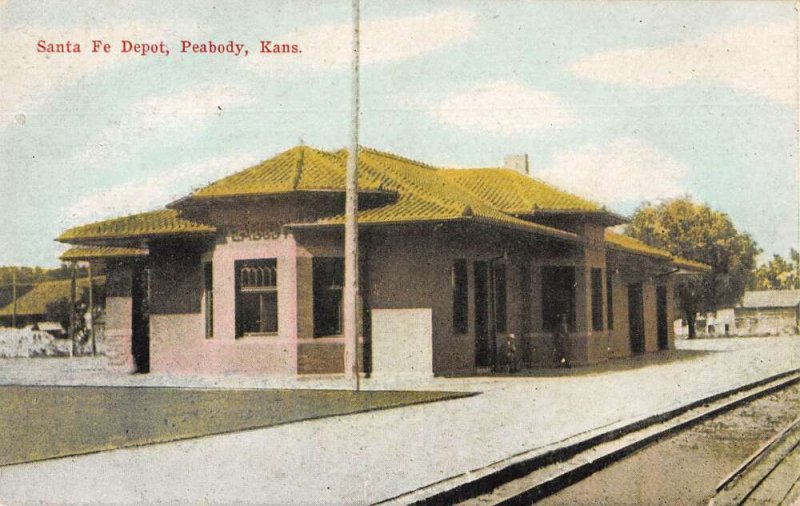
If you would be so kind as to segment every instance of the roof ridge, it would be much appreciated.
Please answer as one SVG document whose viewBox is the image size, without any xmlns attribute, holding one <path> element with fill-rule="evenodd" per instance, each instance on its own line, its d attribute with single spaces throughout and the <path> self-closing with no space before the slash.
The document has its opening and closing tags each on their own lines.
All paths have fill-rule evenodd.
<svg viewBox="0 0 800 506">
<path fill-rule="evenodd" d="M 417 165 L 424 168 L 434 170 L 441 170 L 441 168 L 421 161 L 400 155 L 395 153 L 384 151 L 364 146 L 360 146 L 360 150 L 364 151 L 369 152 L 375 155 L 384 156 L 388 158 L 392 158 L 396 160 Z"/>
<path fill-rule="evenodd" d="M 415 198 L 440 207 L 454 209 L 461 213 L 464 211 L 463 207 L 460 208 L 452 202 L 443 202 L 443 199 L 439 198 L 427 188 L 408 175 L 398 171 L 379 158 L 371 163 L 379 163 L 385 172 L 389 172 L 391 176 L 389 179 L 399 186 L 413 189 L 415 193 L 405 195 L 400 191 L 400 199 L 407 198 Z M 383 153 L 377 153 L 373 150 L 364 151 L 375 156 Z M 399 158 L 394 158 L 405 163 L 414 163 L 397 157 Z M 370 160 L 363 160 L 364 165 L 369 165 Z"/>
<path fill-rule="evenodd" d="M 296 159 L 297 157 L 296 168 L 296 173 L 293 181 L 292 188 L 297 191 L 302 175 L 303 171 L 304 159 L 304 145 L 301 148 L 297 150 Z"/>
</svg>

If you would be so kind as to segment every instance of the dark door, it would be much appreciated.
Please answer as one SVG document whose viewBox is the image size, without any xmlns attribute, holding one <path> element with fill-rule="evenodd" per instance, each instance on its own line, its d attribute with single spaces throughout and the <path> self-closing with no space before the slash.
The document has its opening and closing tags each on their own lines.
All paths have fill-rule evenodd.
<svg viewBox="0 0 800 506">
<path fill-rule="evenodd" d="M 667 290 L 665 286 L 658 286 L 656 293 L 657 317 L 657 332 L 659 349 L 664 350 L 668 349 L 668 332 L 667 309 Z"/>
<path fill-rule="evenodd" d="M 474 281 L 475 287 L 474 291 L 475 313 L 475 337 L 476 341 L 475 360 L 477 367 L 487 367 L 491 366 L 492 345 L 491 332 L 491 306 L 492 304 L 491 295 L 489 262 L 483 261 L 476 261 L 474 264 Z"/>
<path fill-rule="evenodd" d="M 150 349 L 149 322 L 149 269 L 144 265 L 140 264 L 133 267 L 132 282 L 132 353 L 134 360 L 135 369 L 137 373 L 149 373 Z"/>
<path fill-rule="evenodd" d="M 643 353 L 645 349 L 643 310 L 642 285 L 639 283 L 628 285 L 628 302 L 629 324 L 629 330 L 631 349 L 633 353 Z"/>
</svg>

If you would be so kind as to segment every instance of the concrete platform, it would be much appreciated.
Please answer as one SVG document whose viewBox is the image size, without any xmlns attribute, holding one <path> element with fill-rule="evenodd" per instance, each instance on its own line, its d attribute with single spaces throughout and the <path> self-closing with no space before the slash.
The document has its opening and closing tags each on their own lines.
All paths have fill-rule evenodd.
<svg viewBox="0 0 800 506">
<path fill-rule="evenodd" d="M 324 419 L 247 432 L 0 468 L 0 503 L 173 503 L 348 504 L 377 502 L 479 468 L 529 450 L 554 446 L 579 434 L 646 417 L 797 367 L 800 362 L 800 337 L 783 338 L 722 339 L 679 342 L 680 351 L 588 368 L 556 371 L 531 371 L 512 377 L 432 379 L 409 385 L 413 388 L 481 391 L 481 396 L 393 410 Z M 366 382 L 367 388 L 397 388 L 388 382 L 380 384 Z M 155 383 L 165 380 L 136 377 L 123 380 Z M 11 382 L 14 375 L 2 372 L 0 381 Z M 42 381 L 34 375 L 28 381 Z M 58 381 L 78 381 L 74 377 Z"/>
</svg>

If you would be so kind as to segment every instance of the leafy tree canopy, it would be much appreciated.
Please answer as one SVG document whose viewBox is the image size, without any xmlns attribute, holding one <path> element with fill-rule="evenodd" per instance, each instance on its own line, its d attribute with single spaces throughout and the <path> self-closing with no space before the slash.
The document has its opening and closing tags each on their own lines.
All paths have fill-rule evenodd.
<svg viewBox="0 0 800 506">
<path fill-rule="evenodd" d="M 800 289 L 800 253 L 796 250 L 792 248 L 789 254 L 789 260 L 784 259 L 781 255 L 775 254 L 772 259 L 758 267 L 755 271 L 748 288 L 755 290 L 770 290 L 793 289 Z"/>
<path fill-rule="evenodd" d="M 638 208 L 626 230 L 627 234 L 648 244 L 668 251 L 672 254 L 711 266 L 711 272 L 703 276 L 696 276 L 681 280 L 678 287 L 678 302 L 690 325 L 690 336 L 694 335 L 693 322 L 695 313 L 702 311 L 712 311 L 718 308 L 733 305 L 740 300 L 748 283 L 751 279 L 756 257 L 760 251 L 755 242 L 747 233 L 739 232 L 728 216 L 705 205 L 694 203 L 687 197 L 668 200 L 657 204 L 645 203 Z"/>
</svg>

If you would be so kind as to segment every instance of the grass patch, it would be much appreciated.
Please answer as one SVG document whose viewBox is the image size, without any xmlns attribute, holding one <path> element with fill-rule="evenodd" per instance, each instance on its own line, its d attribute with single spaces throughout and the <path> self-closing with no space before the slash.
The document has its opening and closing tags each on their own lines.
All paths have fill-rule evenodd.
<svg viewBox="0 0 800 506">
<path fill-rule="evenodd" d="M 0 466 L 46 459 L 266 427 L 305 420 L 377 410 L 462 397 L 473 394 L 452 392 L 299 390 L 206 390 L 170 388 L 114 387 L 46 387 L 0 386 Z"/>
</svg>

